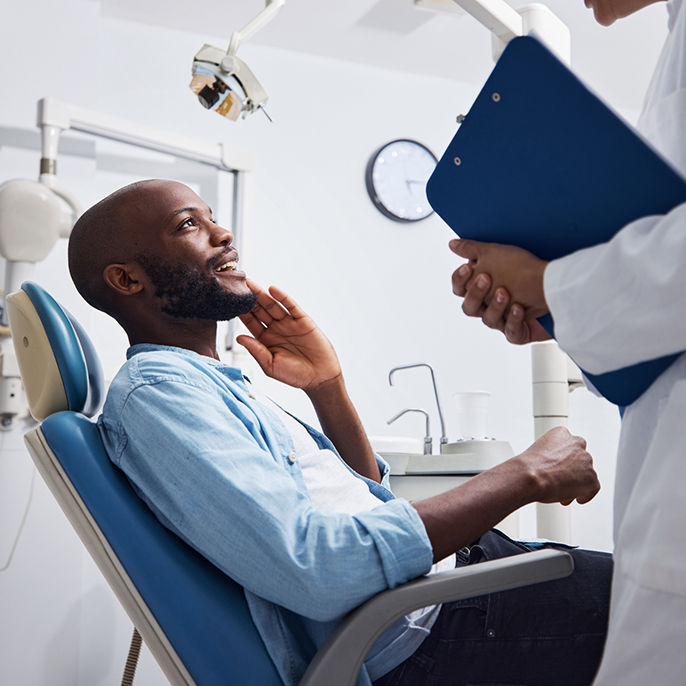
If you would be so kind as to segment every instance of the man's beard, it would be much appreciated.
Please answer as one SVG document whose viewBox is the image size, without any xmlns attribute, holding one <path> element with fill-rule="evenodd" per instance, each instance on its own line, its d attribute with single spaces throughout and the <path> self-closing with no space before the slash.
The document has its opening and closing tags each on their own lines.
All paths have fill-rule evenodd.
<svg viewBox="0 0 686 686">
<path fill-rule="evenodd" d="M 239 294 L 224 290 L 218 281 L 210 275 L 186 264 L 158 261 L 140 253 L 135 259 L 142 266 L 155 287 L 155 295 L 162 300 L 161 311 L 175 318 L 220 321 L 232 319 L 239 315 L 248 313 L 256 305 L 257 295 L 251 292 L 243 294 Z"/>
</svg>

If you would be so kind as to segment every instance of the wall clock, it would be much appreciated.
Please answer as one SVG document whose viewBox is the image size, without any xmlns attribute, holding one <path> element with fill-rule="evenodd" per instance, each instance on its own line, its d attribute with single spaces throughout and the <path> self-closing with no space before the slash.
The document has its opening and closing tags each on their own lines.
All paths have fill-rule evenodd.
<svg viewBox="0 0 686 686">
<path fill-rule="evenodd" d="M 400 222 L 408 222 L 419 221 L 434 213 L 426 197 L 426 184 L 437 163 L 437 159 L 429 149 L 416 141 L 402 139 L 390 142 L 383 146 L 372 155 L 367 165 L 365 178 L 367 190 L 377 209 L 388 218 Z"/>
</svg>

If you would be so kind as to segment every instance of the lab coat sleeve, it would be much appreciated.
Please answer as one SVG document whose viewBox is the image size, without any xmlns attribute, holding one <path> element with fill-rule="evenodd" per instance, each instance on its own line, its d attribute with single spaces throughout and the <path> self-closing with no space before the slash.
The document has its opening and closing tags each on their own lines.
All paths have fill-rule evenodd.
<svg viewBox="0 0 686 686">
<path fill-rule="evenodd" d="M 600 374 L 686 350 L 686 204 L 682 204 L 666 215 L 645 217 L 628 225 L 609 242 L 583 250 L 550 263 L 545 270 L 544 283 L 545 296 L 555 324 L 555 335 L 560 347 L 572 357 L 578 365 L 591 374 Z"/>
<path fill-rule="evenodd" d="M 291 464 L 285 455 L 274 456 L 268 448 L 259 422 L 247 410 L 242 418 L 227 409 L 224 400 L 207 389 L 180 382 L 166 381 L 142 386 L 129 393 L 121 409 L 121 424 L 126 434 L 118 460 L 121 467 L 160 520 L 232 578 L 254 594 L 309 618 L 325 622 L 339 617 L 377 593 L 429 571 L 432 559 L 431 546 L 418 514 L 406 501 L 392 500 L 354 516 L 314 509 L 288 470 L 300 470 L 297 462 Z"/>
</svg>

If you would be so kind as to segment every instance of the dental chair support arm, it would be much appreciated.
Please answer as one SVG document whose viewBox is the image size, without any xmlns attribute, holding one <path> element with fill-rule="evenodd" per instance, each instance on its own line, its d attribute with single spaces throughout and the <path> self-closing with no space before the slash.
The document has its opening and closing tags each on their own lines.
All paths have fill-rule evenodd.
<svg viewBox="0 0 686 686">
<path fill-rule="evenodd" d="M 380 593 L 352 612 L 338 624 L 319 650 L 298 686 L 354 686 L 360 669 L 372 645 L 395 621 L 413 611 L 426 606 L 498 592 L 567 576 L 573 572 L 573 560 L 569 554 L 556 550 L 542 550 L 534 552 L 482 563 L 436 574 L 412 581 L 397 588 Z"/>
</svg>

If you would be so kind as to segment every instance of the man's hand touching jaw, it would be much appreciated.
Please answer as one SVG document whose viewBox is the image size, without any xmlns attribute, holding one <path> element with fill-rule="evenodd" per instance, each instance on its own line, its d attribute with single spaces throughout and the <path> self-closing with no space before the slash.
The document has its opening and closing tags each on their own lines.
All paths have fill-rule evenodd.
<svg viewBox="0 0 686 686">
<path fill-rule="evenodd" d="M 249 279 L 246 284 L 257 297 L 257 302 L 250 312 L 239 317 L 252 336 L 241 335 L 236 339 L 256 360 L 267 375 L 288 385 L 301 389 L 310 394 L 343 378 L 335 351 L 328 340 L 315 323 L 297 304 L 292 298 L 279 288 L 273 286 L 267 291 Z"/>
<path fill-rule="evenodd" d="M 304 391 L 312 402 L 323 431 L 332 442 L 345 462 L 358 473 L 377 482 L 382 479 L 376 460 L 361 422 L 346 390 L 340 365 L 332 345 L 315 323 L 285 292 L 273 286 L 266 290 L 249 280 L 247 285 L 257 296 L 257 303 L 250 312 L 239 317 L 253 336 L 241 335 L 236 339 L 256 360 L 267 376 Z"/>
</svg>

